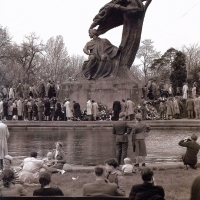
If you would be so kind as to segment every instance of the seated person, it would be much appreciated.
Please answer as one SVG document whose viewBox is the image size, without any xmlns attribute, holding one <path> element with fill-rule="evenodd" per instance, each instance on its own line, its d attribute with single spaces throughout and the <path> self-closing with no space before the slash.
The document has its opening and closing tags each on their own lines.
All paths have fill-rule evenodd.
<svg viewBox="0 0 200 200">
<path fill-rule="evenodd" d="M 109 183 L 106 179 L 106 171 L 104 166 L 100 165 L 95 167 L 95 171 L 96 181 L 93 183 L 88 183 L 83 185 L 83 196 L 118 196 L 117 189 L 117 185 L 114 183 Z"/>
<path fill-rule="evenodd" d="M 130 158 L 125 158 L 124 161 L 124 165 L 122 166 L 122 170 L 124 174 L 125 175 L 132 175 L 133 171 L 133 167 L 130 163 Z"/>
<path fill-rule="evenodd" d="M 148 168 L 143 168 L 141 171 L 141 175 L 143 181 L 145 181 L 141 184 L 133 185 L 133 186 L 129 195 L 129 200 L 148 200 L 153 199 L 164 200 L 164 196 L 165 196 L 164 190 L 162 186 L 157 186 L 155 183 L 153 176 L 154 174 L 152 170 Z"/>
<path fill-rule="evenodd" d="M 54 163 L 53 156 L 52 152 L 48 152 L 47 155 L 47 157 L 43 159 L 44 163 L 45 164 L 49 167 L 53 166 Z"/>
<path fill-rule="evenodd" d="M 119 196 L 125 196 L 125 191 L 124 178 L 122 174 L 118 169 L 117 171 L 118 164 L 117 160 L 114 158 L 110 158 L 112 159 L 109 159 L 105 162 L 107 174 L 107 177 L 106 177 L 110 183 L 116 183 L 118 187 L 117 192 L 118 190 Z"/>
<path fill-rule="evenodd" d="M 65 157 L 65 153 L 62 148 L 63 146 L 64 145 L 60 142 L 57 142 L 56 145 L 56 149 L 52 151 L 54 162 L 54 166 L 52 167 L 59 169 L 63 169 L 63 167 L 66 161 Z"/>
<path fill-rule="evenodd" d="M 12 167 L 12 164 L 13 160 L 12 156 L 8 155 L 7 155 L 5 156 L 4 157 L 3 162 L 3 166 L 4 168 L 2 169 L 11 169 L 14 173 L 14 178 L 13 183 L 16 184 L 20 184 L 19 175 L 16 169 Z M 2 180 L 0 183 L 0 187 L 2 184 Z"/>
<path fill-rule="evenodd" d="M 191 195 L 190 200 L 199 200 L 200 198 L 200 176 L 197 176 L 193 182 L 191 189 Z"/>
<path fill-rule="evenodd" d="M 0 194 L 2 197 L 9 196 L 9 197 L 14 196 L 25 196 L 27 195 L 27 191 L 23 188 L 23 186 L 19 184 L 15 184 L 13 183 L 14 179 L 15 179 L 13 170 L 9 169 L 4 169 L 1 175 L 1 177 L 3 181 L 3 187 L 0 188 Z"/>
<path fill-rule="evenodd" d="M 183 162 L 185 166 L 186 164 L 186 168 L 188 164 L 191 168 L 196 169 L 197 167 L 196 168 L 197 160 L 197 155 L 199 151 L 200 147 L 200 145 L 196 142 L 198 137 L 194 134 L 193 134 L 190 139 L 189 137 L 184 139 L 179 142 L 179 145 L 183 147 L 187 147 L 186 153 L 182 156 Z"/>
<path fill-rule="evenodd" d="M 34 190 L 33 195 L 34 196 L 64 196 L 62 191 L 58 188 L 54 188 L 50 186 L 51 178 L 51 174 L 48 172 L 41 172 L 39 178 L 39 183 L 41 184 L 41 188 L 39 189 Z"/>
<path fill-rule="evenodd" d="M 38 160 L 37 157 L 37 152 L 31 152 L 30 157 L 24 159 L 21 165 L 21 170 L 19 174 L 20 181 L 23 183 L 28 184 L 39 183 L 39 174 L 40 170 L 46 167 L 43 160 Z"/>
</svg>

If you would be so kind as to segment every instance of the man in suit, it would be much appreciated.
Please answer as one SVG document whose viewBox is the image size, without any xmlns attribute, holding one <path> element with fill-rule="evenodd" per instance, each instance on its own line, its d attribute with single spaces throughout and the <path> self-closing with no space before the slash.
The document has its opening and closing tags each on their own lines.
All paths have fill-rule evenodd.
<svg viewBox="0 0 200 200">
<path fill-rule="evenodd" d="M 128 120 L 131 121 L 134 119 L 134 106 L 135 106 L 134 102 L 132 102 L 128 97 L 127 99 L 127 110 Z"/>
<path fill-rule="evenodd" d="M 188 164 L 191 168 L 196 169 L 197 167 L 196 168 L 197 160 L 197 155 L 199 151 L 200 147 L 200 145 L 196 142 L 198 137 L 194 134 L 190 137 L 192 138 L 185 138 L 185 139 L 180 141 L 179 144 L 179 145 L 183 147 L 187 147 L 187 151 L 186 152 L 182 157 L 184 165 L 186 165 L 186 169 Z"/>
<path fill-rule="evenodd" d="M 157 186 L 155 183 L 153 176 L 153 172 L 151 169 L 147 168 L 143 168 L 141 172 L 141 176 L 143 181 L 145 181 L 141 184 L 133 185 L 133 186 L 129 195 L 129 200 L 133 200 L 137 199 L 138 200 L 148 200 L 152 199 L 156 200 L 156 199 L 160 200 L 164 200 L 164 196 L 165 196 L 164 190 L 162 186 Z"/>
<path fill-rule="evenodd" d="M 116 136 L 116 157 L 119 165 L 121 163 L 121 159 L 123 160 L 127 157 L 128 141 L 128 136 L 126 135 L 130 134 L 131 130 L 131 127 L 128 126 L 124 120 L 125 120 L 125 113 L 121 112 L 119 115 L 119 120 L 113 124 L 113 134 L 117 135 Z"/>
<path fill-rule="evenodd" d="M 113 117 L 114 121 L 118 121 L 119 117 L 119 114 L 121 110 L 121 105 L 120 101 L 115 101 L 114 100 L 113 105 L 114 119 Z"/>
<path fill-rule="evenodd" d="M 83 196 L 118 196 L 117 189 L 117 184 L 113 183 L 109 183 L 106 179 L 106 171 L 104 166 L 100 165 L 99 165 L 95 167 L 95 171 L 96 181 L 93 183 L 88 183 L 83 185 Z"/>
<path fill-rule="evenodd" d="M 192 98 L 191 97 L 190 95 L 189 97 L 186 101 L 186 109 L 188 113 L 188 119 L 193 119 L 194 117 L 194 102 Z"/>
</svg>

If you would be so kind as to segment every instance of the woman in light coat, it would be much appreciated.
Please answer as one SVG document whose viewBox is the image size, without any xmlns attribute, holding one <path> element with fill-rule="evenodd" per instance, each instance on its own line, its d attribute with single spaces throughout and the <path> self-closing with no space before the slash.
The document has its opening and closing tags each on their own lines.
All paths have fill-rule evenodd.
<svg viewBox="0 0 200 200">
<path fill-rule="evenodd" d="M 8 153 L 8 149 L 7 140 L 9 137 L 9 132 L 6 124 L 5 124 L 0 121 L 0 168 L 3 169 L 3 159 Z"/>
</svg>

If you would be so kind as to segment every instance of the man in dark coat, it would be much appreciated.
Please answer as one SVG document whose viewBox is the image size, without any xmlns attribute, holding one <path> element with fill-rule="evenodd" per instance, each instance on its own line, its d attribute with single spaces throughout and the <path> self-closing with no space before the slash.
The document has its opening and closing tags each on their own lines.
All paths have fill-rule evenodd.
<svg viewBox="0 0 200 200">
<path fill-rule="evenodd" d="M 119 114 L 121 110 L 121 105 L 120 101 L 114 101 L 113 104 L 113 109 L 114 115 L 113 119 L 114 121 L 118 121 L 119 117 Z"/>
<path fill-rule="evenodd" d="M 187 151 L 186 151 L 185 155 L 182 156 L 183 162 L 185 166 L 186 164 L 186 168 L 188 164 L 191 168 L 196 169 L 197 167 L 196 168 L 197 160 L 197 155 L 199 151 L 200 147 L 200 145 L 196 142 L 198 137 L 194 134 L 190 137 L 192 138 L 185 138 L 185 139 L 180 141 L 179 144 L 179 145 L 183 147 L 187 147 Z"/>
<path fill-rule="evenodd" d="M 119 121 L 115 122 L 113 125 L 113 134 L 117 135 L 116 136 L 116 157 L 119 165 L 121 163 L 121 159 L 123 160 L 127 157 L 128 141 L 128 136 L 126 135 L 130 134 L 131 130 L 131 127 L 128 126 L 124 120 L 125 118 L 125 113 L 121 112 L 119 115 Z"/>
<path fill-rule="evenodd" d="M 79 122 L 81 118 L 81 114 L 80 105 L 78 102 L 74 101 L 73 100 L 74 105 L 73 103 L 74 115 L 76 121 L 77 119 Z"/>
<path fill-rule="evenodd" d="M 151 169 L 147 168 L 143 168 L 141 172 L 141 176 L 143 181 L 145 181 L 141 184 L 133 185 L 133 186 L 129 195 L 129 200 L 164 200 L 164 196 L 165 196 L 164 190 L 162 186 L 157 186 L 155 183 L 153 176 L 153 172 Z"/>
<path fill-rule="evenodd" d="M 119 196 L 117 192 L 117 184 L 113 183 L 108 183 L 110 182 L 106 181 L 106 171 L 104 166 L 103 166 L 100 165 L 95 167 L 95 171 L 96 181 L 93 183 L 88 183 L 83 185 L 83 196 L 105 196 L 103 197 L 110 196 Z"/>
<path fill-rule="evenodd" d="M 186 101 L 186 109 L 188 113 L 188 119 L 193 119 L 194 117 L 194 102 L 191 96 L 189 96 L 189 97 Z"/>
<path fill-rule="evenodd" d="M 45 96 L 45 89 L 44 80 L 41 80 L 41 81 L 38 87 L 38 95 L 40 98 L 44 98 Z"/>
</svg>

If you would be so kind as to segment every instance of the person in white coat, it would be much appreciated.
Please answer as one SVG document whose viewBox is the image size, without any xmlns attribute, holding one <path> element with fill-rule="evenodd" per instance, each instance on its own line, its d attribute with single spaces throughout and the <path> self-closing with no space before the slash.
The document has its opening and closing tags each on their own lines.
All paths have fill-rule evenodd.
<svg viewBox="0 0 200 200">
<path fill-rule="evenodd" d="M 66 113 L 67 121 L 71 121 L 71 119 L 73 116 L 72 111 L 70 110 L 72 110 L 70 102 L 70 99 L 66 99 L 68 100 L 65 102 L 64 106 L 66 109 Z"/>
<path fill-rule="evenodd" d="M 0 100 L 0 120 L 2 120 L 3 116 L 3 102 L 1 98 Z"/>
<path fill-rule="evenodd" d="M 22 120 L 23 107 L 22 100 L 22 99 L 21 96 L 17 102 L 17 110 L 18 116 L 18 120 Z"/>
<path fill-rule="evenodd" d="M 92 103 L 90 98 L 87 103 L 87 108 L 86 106 L 87 110 L 88 121 L 91 121 L 92 115 Z"/>
<path fill-rule="evenodd" d="M 3 169 L 3 160 L 6 155 L 8 155 L 8 149 L 7 140 L 9 137 L 9 132 L 6 124 L 5 124 L 0 121 L 0 170 Z"/>
<path fill-rule="evenodd" d="M 189 84 L 185 83 L 182 90 L 183 90 L 183 99 L 186 100 L 187 100 L 188 96 L 188 89 L 189 91 L 188 85 Z"/>
</svg>

